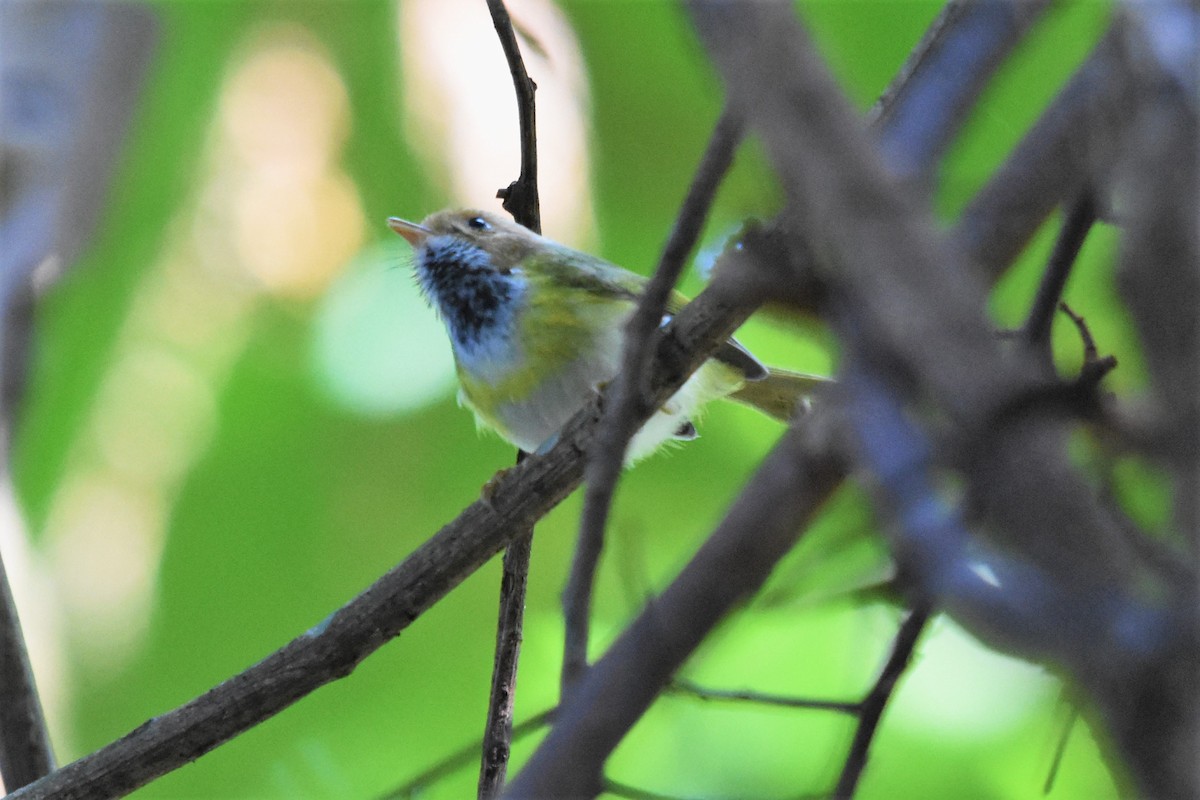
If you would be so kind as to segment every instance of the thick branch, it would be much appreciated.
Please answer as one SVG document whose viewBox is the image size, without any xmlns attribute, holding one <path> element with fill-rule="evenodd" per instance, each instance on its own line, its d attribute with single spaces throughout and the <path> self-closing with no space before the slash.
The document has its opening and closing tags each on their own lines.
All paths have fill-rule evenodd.
<svg viewBox="0 0 1200 800">
<path fill-rule="evenodd" d="M 1200 10 L 1188 2 L 1129 3 L 1124 53 L 1135 74 L 1137 101 L 1130 110 L 1133 121 L 1120 172 L 1122 194 L 1128 203 L 1129 217 L 1118 279 L 1142 343 L 1155 401 L 1150 415 L 1157 446 L 1148 454 L 1169 470 L 1174 484 L 1174 528 L 1189 550 L 1191 577 L 1182 590 L 1187 631 L 1175 651 L 1142 669 L 1137 680 L 1114 680 L 1102 699 L 1104 713 L 1115 729 L 1113 734 L 1150 797 L 1200 797 L 1200 775 L 1195 766 L 1200 747 L 1200 547 L 1200 375 L 1200 150 L 1200 103 L 1197 92 L 1200 69 Z"/>
<path fill-rule="evenodd" d="M 825 274 L 837 296 L 835 323 L 865 370 L 891 391 L 930 402 L 966 437 L 989 426 L 991 410 L 1038 383 L 1032 362 L 1002 356 L 985 319 L 982 287 L 964 278 L 925 210 L 908 201 L 889 178 L 787 5 L 759 4 L 738 7 L 706 2 L 693 6 L 698 27 L 729 88 L 760 135 L 787 194 L 795 229 L 807 231 L 838 268 Z M 913 504 L 914 519 L 933 525 L 900 527 L 893 548 L 929 552 L 918 532 L 934 531 L 955 549 L 944 573 L 916 572 L 935 602 L 949 606 L 974 633 L 1002 648 L 1065 667 L 1103 701 L 1123 682 L 1148 689 L 1178 664 L 1176 651 L 1191 644 L 1190 632 L 1175 615 L 1180 597 L 1142 605 L 1135 598 L 1146 580 L 1162 592 L 1161 582 L 1132 552 L 1115 522 L 1104 511 L 1067 461 L 1064 424 L 1050 417 L 1011 425 L 984 448 L 963 444 L 973 457 L 966 471 L 974 510 L 1010 554 L 990 595 L 972 566 L 991 562 L 976 555 L 962 531 L 940 520 L 937 503 Z M 862 444 L 878 448 L 876 467 L 912 487 L 906 452 L 864 430 Z M 1143 762 L 1139 779 L 1147 790 L 1169 785 L 1183 776 L 1153 774 Z M 1139 635 L 1129 636 L 1130 619 L 1138 619 Z M 1115 715 L 1109 723 L 1121 730 L 1127 721 Z M 1161 710 L 1174 718 L 1174 710 L 1160 703 Z"/>
<path fill-rule="evenodd" d="M 1077 197 L 1085 185 L 1103 193 L 1106 183 L 1096 178 L 1101 165 L 1114 163 L 1112 132 L 1129 109 L 1128 83 L 1122 69 L 1114 32 L 1108 33 L 1001 166 L 964 209 L 953 233 L 953 242 L 965 253 L 987 283 L 995 283 L 1031 240 L 1040 226 L 1059 204 Z"/>
<path fill-rule="evenodd" d="M 1130 63 L 1141 65 L 1136 120 L 1120 169 L 1122 188 L 1128 196 L 1127 230 L 1118 279 L 1144 349 L 1154 393 L 1158 452 L 1153 453 L 1175 473 L 1180 503 L 1177 513 L 1178 530 L 1190 537 L 1194 564 L 1200 567 L 1200 501 L 1195 490 L 1200 460 L 1200 382 L 1200 155 L 1197 151 L 1200 124 L 1193 82 L 1200 71 L 1200 52 L 1195 44 L 1200 33 L 1200 14 L 1185 3 L 1160 3 L 1157 8 L 1139 6 L 1124 43 Z M 1191 43 L 1168 64 L 1158 64 L 1158 57 L 1171 52 L 1175 41 Z M 1181 73 L 1192 78 L 1192 88 L 1179 87 L 1165 77 Z M 1178 39 L 1188 27 L 1189 18 L 1191 39 Z"/>
<path fill-rule="evenodd" d="M 984 314 L 984 287 L 963 276 L 928 214 L 906 198 L 887 175 L 854 116 L 787 7 L 759 3 L 731 14 L 727 5 L 697 5 L 700 26 L 733 91 L 738 92 L 757 126 L 789 195 L 793 229 L 808 231 L 838 266 L 825 277 L 842 291 L 876 357 L 900 373 L 916 377 L 949 417 L 968 431 L 987 427 L 990 410 L 1039 380 L 1035 364 L 1003 357 Z M 1012 447 L 979 468 L 999 470 L 992 497 L 999 498 L 1018 479 L 1023 490 L 1036 493 L 1022 502 L 989 501 L 989 510 L 1007 516 L 1005 527 L 1028 553 L 1049 564 L 1068 581 L 1105 585 L 1115 574 L 1135 567 L 1112 523 L 1097 512 L 1089 490 L 1062 463 L 1055 434 L 1030 449 Z M 1042 473 L 1044 481 L 1030 485 L 1030 472 Z M 1022 462 L 1003 460 L 1022 452 Z M 1026 466 L 1031 451 L 1039 456 Z"/>
<path fill-rule="evenodd" d="M 906 88 L 906 83 L 915 82 L 935 86 L 947 81 L 962 87 L 978 87 L 1017 41 L 1020 30 L 1010 28 L 1006 34 L 981 37 L 991 48 L 976 53 L 977 60 L 961 59 L 963 40 L 981 41 L 977 21 L 989 14 L 972 4 L 963 4 L 921 44 L 924 57 L 914 57 L 881 101 L 881 113 L 874 117 L 881 141 L 898 152 L 916 153 L 908 164 L 919 172 L 931 170 L 938 150 L 957 128 L 967 111 L 964 96 L 950 93 L 944 99 L 947 105 L 935 113 L 927 106 L 923 115 L 907 108 L 894 111 L 897 119 L 908 120 L 907 124 L 889 124 L 889 105 L 916 103 L 915 97 L 935 101 L 939 96 L 921 88 Z M 640 649 L 626 647 L 619 652 L 611 650 L 593 671 L 604 669 L 608 678 L 607 688 L 567 699 L 579 719 L 605 717 L 604 741 L 616 742 L 635 721 L 645 705 L 622 705 L 619 718 L 609 715 L 612 698 L 622 696 L 630 685 L 641 686 L 646 679 L 638 670 L 647 660 L 662 659 L 668 670 L 682 662 L 689 652 L 675 646 L 675 640 L 640 640 Z M 524 785 L 547 787 L 553 792 L 566 791 L 576 777 L 597 774 L 608 751 L 595 746 L 596 729 L 578 724 L 572 732 L 556 731 L 552 742 L 556 743 L 558 757 L 538 755 L 541 773 Z M 743 567 L 748 554 L 735 550 L 728 553 L 723 570 L 710 576 L 713 592 L 730 591 L 730 582 L 754 581 L 754 569 Z M 793 248 L 793 252 L 779 252 L 778 262 L 803 270 L 808 261 L 805 243 L 785 233 L 770 240 Z M 787 286 L 772 286 L 782 297 L 795 298 L 795 286 L 812 285 L 798 271 Z M 707 603 L 690 610 L 682 608 L 669 613 L 686 618 L 690 612 L 708 618 Z M 925 144 L 906 145 L 899 140 L 910 136 Z M 569 782 L 561 786 L 552 782 L 555 773 Z M 776 233 L 785 232 L 787 225 L 771 226 Z M 589 686 L 601 679 L 595 675 L 588 675 Z M 666 601 L 665 597 L 655 603 L 659 610 Z M 687 600 L 686 592 L 672 595 Z M 943 57 L 947 53 L 958 53 L 958 57 Z M 810 302 L 811 293 L 800 292 Z M 1028 25 L 1029 18 L 1016 27 Z M 576 760 L 586 754 L 587 761 Z"/>
<path fill-rule="evenodd" d="M 881 153 L 890 170 L 902 181 L 926 180 L 972 108 L 989 77 L 1049 5 L 1048 0 L 1016 2 L 1009 0 L 954 0 L 945 6 L 867 117 L 869 126 L 879 135 Z"/>
</svg>

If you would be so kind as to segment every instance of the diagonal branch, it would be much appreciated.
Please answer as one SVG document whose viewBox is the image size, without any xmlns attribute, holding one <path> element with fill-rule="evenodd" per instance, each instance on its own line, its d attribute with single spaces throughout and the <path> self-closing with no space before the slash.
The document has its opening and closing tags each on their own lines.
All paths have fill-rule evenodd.
<svg viewBox="0 0 1200 800">
<path fill-rule="evenodd" d="M 1070 208 L 1064 219 L 1059 236 L 1056 242 L 1025 324 L 1023 332 L 1027 343 L 1033 347 L 1039 357 L 1050 363 L 1050 336 L 1053 319 L 1058 309 L 1068 277 L 1086 237 L 1096 219 L 1095 201 L 1091 191 L 1085 191 Z"/>
<path fill-rule="evenodd" d="M 50 772 L 54 765 L 54 758 L 16 609 L 4 567 L 0 561 L 0 733 L 0 772 L 5 786 L 15 788 L 25 785 Z"/>
<path fill-rule="evenodd" d="M 1039 381 L 1031 359 L 1005 359 L 986 324 L 982 287 L 964 279 L 926 211 L 908 201 L 889 178 L 857 128 L 855 118 L 786 5 L 758 4 L 732 11 L 727 5 L 705 3 L 694 6 L 699 28 L 731 92 L 740 95 L 789 198 L 793 225 L 812 234 L 839 269 L 826 273 L 837 298 L 833 321 L 856 361 L 857 379 L 847 393 L 863 405 L 856 417 L 862 447 L 881 483 L 906 501 L 892 547 L 902 555 L 912 552 L 916 577 L 935 602 L 943 604 L 972 632 L 1001 649 L 1061 667 L 1083 683 L 1106 713 L 1110 729 L 1126 737 L 1136 730 L 1147 736 L 1145 704 L 1153 705 L 1181 735 L 1192 735 L 1181 699 L 1161 690 L 1178 682 L 1195 661 L 1184 656 L 1195 643 L 1189 599 L 1171 595 L 1160 576 L 1131 550 L 1121 530 L 1068 461 L 1066 423 L 1051 417 L 1029 420 L 992 438 L 993 448 L 969 448 L 971 433 L 988 429 L 991 411 Z M 986 520 L 987 539 L 972 537 L 952 514 L 944 510 L 918 460 L 928 445 L 917 432 L 900 448 L 896 438 L 907 425 L 900 404 L 920 397 L 959 430 L 974 458 L 965 473 L 974 517 Z M 1145 793 L 1172 796 L 1190 780 L 1167 755 L 1129 749 Z M 889 428 L 880 417 L 885 410 L 895 419 Z"/>
<path fill-rule="evenodd" d="M 153 718 L 122 738 L 9 795 L 13 800 L 117 797 L 195 759 L 331 681 L 348 676 L 359 662 L 391 639 L 569 495 L 582 481 L 583 457 L 594 441 L 600 403 L 597 399 L 576 414 L 561 433 L 559 443 L 544 455 L 530 458 L 498 476 L 487 497 L 474 502 L 402 562 L 320 624 L 251 667 L 182 706 Z M 720 276 L 672 320 L 658 346 L 652 386 L 654 403 L 664 402 L 745 320 L 755 307 L 732 270 L 727 279 Z"/>
<path fill-rule="evenodd" d="M 871 742 L 884 710 L 900 677 L 908 666 L 916 645 L 928 622 L 932 611 L 929 605 L 921 603 L 915 606 L 900 627 L 893 644 L 892 652 L 880 675 L 867 696 L 859 705 L 859 718 L 852 744 L 837 785 L 832 796 L 839 799 L 852 797 L 867 762 Z"/>
<path fill-rule="evenodd" d="M 847 465 L 828 405 L 818 405 L 801 428 L 791 427 L 766 458 L 716 530 L 664 593 L 648 605 L 598 662 L 582 676 L 556 718 L 555 726 L 508 788 L 506 797 L 592 797 L 602 789 L 601 767 L 628 730 L 667 685 L 681 663 L 731 610 L 761 587 L 779 559 L 793 547 L 820 506 L 845 477 Z M 716 574 L 728 580 L 713 580 Z"/>
<path fill-rule="evenodd" d="M 993 72 L 1050 5 L 1048 0 L 1029 0 L 1015 3 L 1010 0 L 957 0 L 947 3 L 868 115 L 868 125 L 879 134 L 881 153 L 890 170 L 901 181 L 928 181 L 936 164 L 969 113 Z"/>
<path fill-rule="evenodd" d="M 1105 187 L 1096 177 L 1101 165 L 1114 163 L 1114 121 L 1124 118 L 1131 103 L 1128 80 L 1124 74 L 1115 31 L 1109 31 L 1003 163 L 961 213 L 952 238 L 988 284 L 995 283 L 1026 246 L 1055 207 L 1078 196 L 1083 186 Z"/>
<path fill-rule="evenodd" d="M 626 327 L 622 367 L 609 392 L 610 399 L 594 451 L 589 455 L 584 502 L 577 547 L 564 597 L 566 636 L 562 673 L 563 696 L 586 667 L 591 594 L 609 512 L 628 443 L 652 409 L 642 402 L 655 333 L 660 329 L 667 301 L 696 243 L 719 184 L 731 164 L 741 136 L 741 121 L 728 109 L 723 110 L 684 201 L 655 271 Z"/>
<path fill-rule="evenodd" d="M 539 753 L 515 782 L 512 793 L 519 797 L 531 791 L 566 792 L 592 787 L 589 776 L 598 775 L 607 751 L 595 742 L 617 742 L 634 723 L 649 702 L 640 695 L 626 703 L 627 688 L 654 682 L 659 671 L 677 669 L 692 651 L 678 644 L 678 636 L 653 637 L 641 636 L 637 646 L 614 647 L 583 680 L 578 696 L 569 697 L 566 705 L 581 722 L 570 729 L 556 729 L 544 747 L 556 748 L 556 755 Z M 1024 27 L 1011 28 L 1008 35 L 985 37 L 992 49 L 976 53 L 977 59 L 964 59 L 957 37 L 975 38 L 980 33 L 972 27 L 978 8 L 971 2 L 922 43 L 925 53 L 956 52 L 959 58 L 925 57 L 901 74 L 882 102 L 884 111 L 890 102 L 904 105 L 929 94 L 922 90 L 903 90 L 905 82 L 926 82 L 935 86 L 944 80 L 962 81 L 962 85 L 979 86 L 1019 39 Z M 910 120 L 911 125 L 884 124 L 878 133 L 884 143 L 892 142 L 900 151 L 905 148 L 892 140 L 913 135 L 927 142 L 947 141 L 964 117 L 967 106 L 951 95 L 949 101 L 955 110 L 922 115 L 898 110 L 895 117 Z M 733 584 L 748 592 L 753 591 L 755 568 L 745 565 L 749 555 L 756 552 L 752 546 L 741 550 L 732 546 L 710 576 L 710 592 L 720 595 L 732 591 Z M 682 620 L 689 631 L 692 616 L 700 616 L 714 624 L 719 615 L 713 613 L 709 602 L 695 602 L 690 594 L 673 586 L 642 615 Z M 803 272 L 807 250 L 804 242 L 784 235 L 785 243 L 796 250 L 778 257 L 793 265 L 790 284 L 773 287 L 782 297 L 793 298 L 792 286 L 806 284 Z M 912 148 L 932 160 L 938 147 Z M 950 130 L 924 131 L 918 125 L 922 121 Z M 644 668 L 647 661 L 653 662 L 656 672 L 647 677 Z M 786 496 L 759 502 L 789 502 Z M 770 227 L 777 232 L 787 226 L 777 222 Z M 919 171 L 930 171 L 932 163 L 921 165 Z M 632 627 L 621 641 L 632 635 Z M 639 620 L 635 625 L 652 623 Z"/>
</svg>

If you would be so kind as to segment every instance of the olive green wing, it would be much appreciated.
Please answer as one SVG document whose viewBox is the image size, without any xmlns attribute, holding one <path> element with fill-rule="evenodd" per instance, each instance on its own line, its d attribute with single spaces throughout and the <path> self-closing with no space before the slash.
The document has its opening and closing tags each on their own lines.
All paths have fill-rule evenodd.
<svg viewBox="0 0 1200 800">
<path fill-rule="evenodd" d="M 555 246 L 529 256 L 525 266 L 529 273 L 566 290 L 576 289 L 594 297 L 635 301 L 640 297 L 646 282 L 645 278 L 594 256 L 563 246 Z"/>
<path fill-rule="evenodd" d="M 530 270 L 565 288 L 581 289 L 595 296 L 627 299 L 635 303 L 645 289 L 647 278 L 599 258 L 567 247 L 557 247 L 531 257 Z M 714 355 L 715 359 L 734 368 L 750 381 L 760 380 L 768 376 L 768 369 L 732 337 L 720 346 Z M 662 324 L 664 325 L 689 302 L 689 298 L 674 290 L 669 297 Z"/>
</svg>

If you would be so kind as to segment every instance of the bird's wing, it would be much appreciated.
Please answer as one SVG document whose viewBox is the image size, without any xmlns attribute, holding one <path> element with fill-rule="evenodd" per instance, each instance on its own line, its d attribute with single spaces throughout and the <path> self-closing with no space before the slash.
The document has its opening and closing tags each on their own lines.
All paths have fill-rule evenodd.
<svg viewBox="0 0 1200 800">
<path fill-rule="evenodd" d="M 769 369 L 735 339 L 730 338 L 719 346 L 712 358 L 731 367 L 741 374 L 744 379 L 750 381 L 757 381 L 766 378 L 769 374 Z M 661 325 L 665 326 L 672 318 L 674 314 L 667 312 L 663 317 Z M 686 298 L 681 305 L 687 303 Z"/>
<path fill-rule="evenodd" d="M 593 296 L 620 298 L 636 301 L 643 290 L 646 282 L 645 278 L 601 259 L 579 251 L 563 247 L 559 250 L 551 250 L 531 256 L 532 262 L 529 266 L 540 275 L 565 288 L 578 288 Z"/>
<path fill-rule="evenodd" d="M 641 296 L 647 282 L 647 278 L 589 254 L 564 248 L 564 252 L 540 258 L 538 266 L 541 271 L 563 285 L 576 287 L 592 293 L 615 298 L 626 298 L 634 302 Z M 740 372 L 745 379 L 751 381 L 761 380 L 769 374 L 768 369 L 732 337 L 720 346 L 713 357 Z M 690 299 L 678 291 L 673 291 L 668 300 L 662 324 L 666 324 Z"/>
</svg>

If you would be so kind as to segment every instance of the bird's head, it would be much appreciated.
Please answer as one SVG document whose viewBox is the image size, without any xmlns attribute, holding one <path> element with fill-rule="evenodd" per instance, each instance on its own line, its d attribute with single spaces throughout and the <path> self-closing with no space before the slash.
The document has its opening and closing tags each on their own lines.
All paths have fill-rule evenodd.
<svg viewBox="0 0 1200 800">
<path fill-rule="evenodd" d="M 419 224 L 393 217 L 388 220 L 389 227 L 408 241 L 414 249 L 416 274 L 423 293 L 442 317 L 457 345 L 469 348 L 494 331 L 497 325 L 510 325 L 527 287 L 521 264 L 546 241 L 522 226 L 488 213 L 471 209 L 455 209 L 437 212 L 427 217 Z"/>
</svg>

